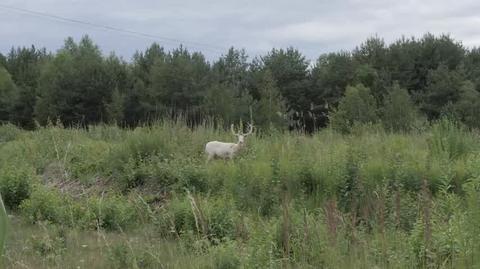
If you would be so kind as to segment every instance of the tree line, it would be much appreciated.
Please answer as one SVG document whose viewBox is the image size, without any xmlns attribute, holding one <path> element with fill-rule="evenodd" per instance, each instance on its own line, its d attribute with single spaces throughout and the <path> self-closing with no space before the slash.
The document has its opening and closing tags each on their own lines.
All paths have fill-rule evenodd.
<svg viewBox="0 0 480 269">
<path fill-rule="evenodd" d="M 247 120 L 252 117 L 256 125 L 265 128 L 314 130 L 329 125 L 343 132 L 348 132 L 358 123 L 378 123 L 393 131 L 407 131 L 417 121 L 431 121 L 446 115 L 454 118 L 470 127 L 480 127 L 480 68 L 480 48 L 465 48 L 462 43 L 446 35 L 425 34 L 422 38 L 401 38 L 390 44 L 377 37 L 370 38 L 352 50 L 322 54 L 313 64 L 296 48 L 274 49 L 264 55 L 250 59 L 244 50 L 232 48 L 213 62 L 208 62 L 202 53 L 190 51 L 181 46 L 168 52 L 156 42 L 144 51 L 137 51 L 130 63 L 114 54 L 104 55 L 96 44 L 86 35 L 77 42 L 67 37 L 62 48 L 54 53 L 33 46 L 13 48 L 7 55 L 0 54 L 0 123 L 12 123 L 27 129 L 59 119 L 66 126 L 87 126 L 91 124 L 112 123 L 127 127 L 142 125 L 160 119 L 182 117 L 192 126 L 208 120 L 217 125 L 227 125 L 240 119 Z"/>
</svg>

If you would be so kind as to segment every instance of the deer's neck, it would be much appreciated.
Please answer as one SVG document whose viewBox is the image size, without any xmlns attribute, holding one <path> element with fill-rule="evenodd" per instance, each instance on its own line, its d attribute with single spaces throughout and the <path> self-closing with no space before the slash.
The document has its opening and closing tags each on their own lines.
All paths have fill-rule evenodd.
<svg viewBox="0 0 480 269">
<path fill-rule="evenodd" d="M 234 144 L 233 147 L 232 146 L 234 152 L 237 152 L 238 151 L 243 147 L 242 144 L 241 144 L 237 142 L 237 143 Z"/>
</svg>

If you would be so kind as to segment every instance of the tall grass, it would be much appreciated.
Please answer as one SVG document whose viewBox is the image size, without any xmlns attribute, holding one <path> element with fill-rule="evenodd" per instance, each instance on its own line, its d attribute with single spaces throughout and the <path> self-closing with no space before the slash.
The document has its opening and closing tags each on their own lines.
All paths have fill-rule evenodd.
<svg viewBox="0 0 480 269">
<path fill-rule="evenodd" d="M 480 142 L 476 133 L 447 120 L 442 120 L 423 131 L 404 134 L 387 133 L 377 126 L 357 126 L 350 135 L 339 134 L 328 128 L 312 135 L 298 133 L 262 132 L 247 138 L 246 147 L 233 161 L 215 161 L 205 164 L 204 144 L 210 140 L 235 141 L 229 130 L 215 129 L 208 123 L 192 129 L 179 120 L 159 122 L 131 130 L 110 126 L 91 126 L 87 129 L 66 129 L 61 126 L 51 126 L 26 133 L 8 126 L 0 127 L 0 134 L 7 134 L 0 144 L 0 187 L 3 197 L 7 197 L 17 225 L 7 239 L 7 265 L 13 268 L 62 268 L 69 267 L 108 268 L 432 268 L 470 268 L 480 265 L 475 255 L 480 253 L 476 220 L 480 220 L 478 209 L 480 162 Z M 27 248 L 19 247 L 27 241 Z"/>
</svg>

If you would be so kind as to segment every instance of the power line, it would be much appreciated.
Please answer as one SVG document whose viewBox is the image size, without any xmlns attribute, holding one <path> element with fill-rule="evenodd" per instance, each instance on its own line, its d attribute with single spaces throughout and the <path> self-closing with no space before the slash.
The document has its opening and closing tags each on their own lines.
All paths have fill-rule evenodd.
<svg viewBox="0 0 480 269">
<path fill-rule="evenodd" d="M 167 42 L 177 44 L 190 44 L 194 47 L 203 47 L 211 50 L 217 52 L 225 52 L 226 49 L 222 47 L 210 44 L 188 41 L 152 34 L 120 28 L 86 21 L 64 17 L 53 14 L 27 9 L 6 5 L 0 3 L 0 8 L 8 9 L 14 11 L 56 20 L 65 22 L 74 23 L 91 27 L 95 28 L 127 34 L 148 38 L 153 40 Z"/>
</svg>

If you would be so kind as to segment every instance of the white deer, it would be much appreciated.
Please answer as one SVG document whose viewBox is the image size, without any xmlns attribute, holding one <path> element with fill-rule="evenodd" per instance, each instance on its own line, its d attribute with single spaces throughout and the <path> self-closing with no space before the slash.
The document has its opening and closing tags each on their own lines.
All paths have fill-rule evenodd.
<svg viewBox="0 0 480 269">
<path fill-rule="evenodd" d="M 220 158 L 225 159 L 229 158 L 231 160 L 235 156 L 237 152 L 245 146 L 245 137 L 253 133 L 253 125 L 249 123 L 249 131 L 246 133 L 235 133 L 234 129 L 234 125 L 232 123 L 231 128 L 232 134 L 238 138 L 238 143 L 230 143 L 215 141 L 208 142 L 205 147 L 205 151 L 208 155 L 207 159 L 207 163 L 212 159 L 216 157 Z"/>
</svg>

